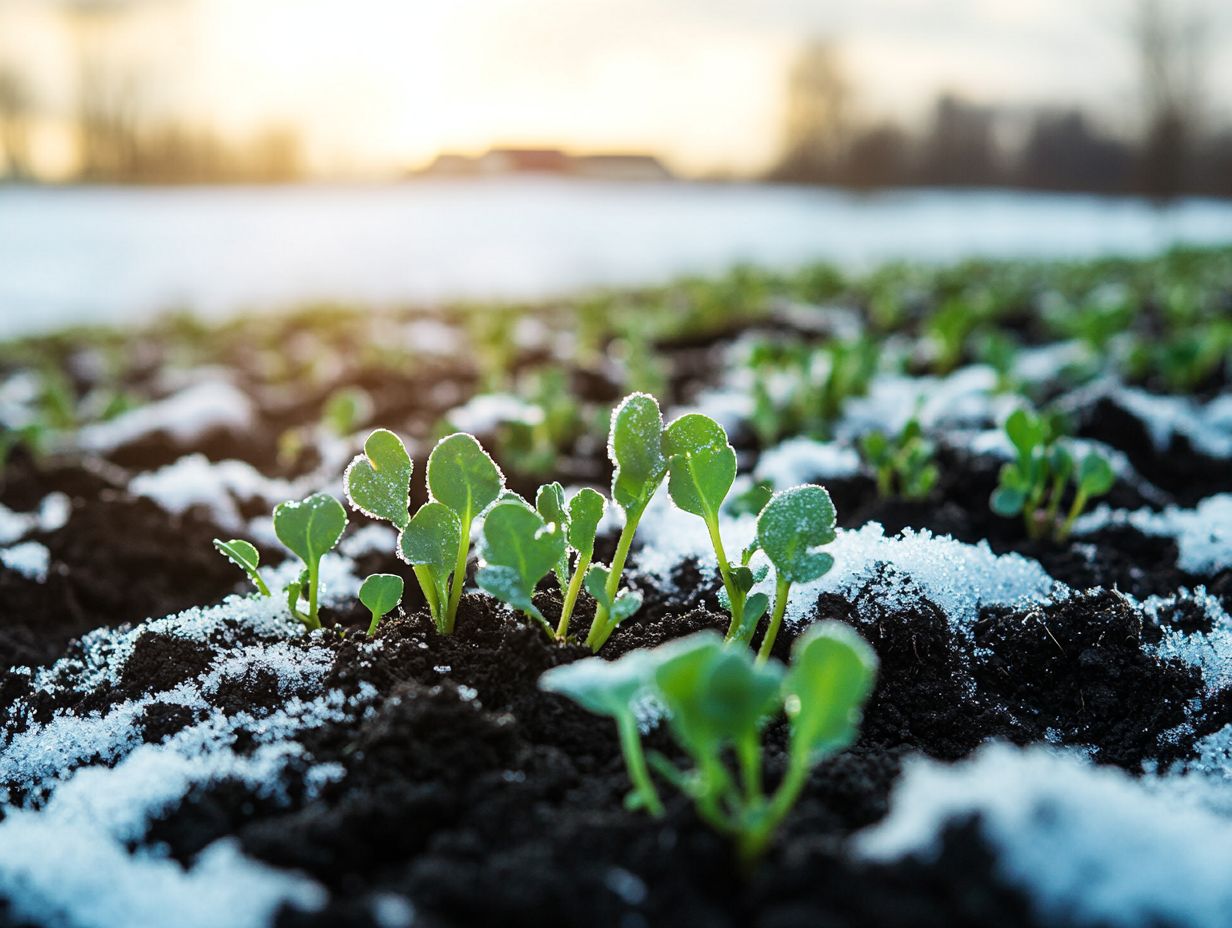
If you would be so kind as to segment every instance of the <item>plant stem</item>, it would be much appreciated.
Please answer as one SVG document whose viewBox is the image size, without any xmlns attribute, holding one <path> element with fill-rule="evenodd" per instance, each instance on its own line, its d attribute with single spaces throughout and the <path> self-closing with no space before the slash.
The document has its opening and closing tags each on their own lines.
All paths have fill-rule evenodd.
<svg viewBox="0 0 1232 928">
<path fill-rule="evenodd" d="M 591 561 L 591 555 L 579 555 L 574 573 L 567 588 L 563 602 L 561 616 L 556 632 L 556 638 L 563 643 L 567 638 L 570 620 L 573 611 Z"/>
<path fill-rule="evenodd" d="M 763 800 L 762 791 L 762 775 L 760 749 L 755 735 L 741 740 L 738 746 L 738 754 L 741 766 L 741 774 L 746 802 L 751 806 L 758 804 Z"/>
<path fill-rule="evenodd" d="M 775 602 L 772 616 L 756 658 L 757 664 L 765 664 L 769 658 L 784 616 L 791 583 L 784 578 L 776 574 Z"/>
<path fill-rule="evenodd" d="M 372 619 L 367 632 L 369 638 L 375 637 L 374 636 L 380 621 L 381 617 L 376 611 L 372 611 Z"/>
<path fill-rule="evenodd" d="M 319 561 L 309 564 L 309 610 L 310 628 L 317 629 L 321 627 L 318 610 Z"/>
<path fill-rule="evenodd" d="M 614 601 L 636 529 L 645 508 L 644 504 L 639 510 L 626 513 L 626 522 L 619 538 L 605 590 L 608 601 Z M 599 603 L 586 642 L 593 651 L 597 651 L 606 641 L 614 629 L 609 627 L 607 606 Z"/>
<path fill-rule="evenodd" d="M 270 597 L 272 595 L 268 586 L 258 572 L 254 569 L 251 573 L 251 577 L 260 594 L 266 597 Z"/>
<path fill-rule="evenodd" d="M 413 565 L 413 570 L 431 614 L 435 624 L 440 631 L 441 627 L 441 608 L 439 599 L 437 595 L 435 580 L 430 568 L 423 565 Z"/>
<path fill-rule="evenodd" d="M 1055 530 L 1054 537 L 1057 542 L 1063 542 L 1069 537 L 1073 524 L 1084 508 L 1088 500 L 1088 495 L 1083 489 L 1079 487 L 1065 520 L 1060 527 Z"/>
<path fill-rule="evenodd" d="M 889 498 L 892 494 L 892 473 L 889 467 L 882 467 L 877 469 L 876 474 L 876 482 L 878 495 L 883 498 Z"/>
<path fill-rule="evenodd" d="M 447 636 L 452 633 L 465 580 L 466 568 L 470 545 L 470 528 L 473 518 L 469 504 L 461 521 L 462 529 L 460 534 L 459 547 L 451 582 L 448 600 L 448 607 L 441 624 L 441 632 Z"/>
<path fill-rule="evenodd" d="M 794 805 L 807 780 L 809 769 L 808 764 L 796 762 L 794 758 L 782 783 L 771 799 L 765 815 L 760 820 L 757 826 L 742 833 L 740 837 L 739 848 L 741 858 L 747 863 L 751 863 L 761 856 L 769 844 L 782 820 Z"/>
<path fill-rule="evenodd" d="M 664 809 L 648 770 L 635 717 L 629 711 L 617 717 L 620 743 L 630 779 L 643 801 L 648 812 L 654 817 L 662 817 Z"/>
<path fill-rule="evenodd" d="M 744 592 L 737 589 L 732 580 L 728 563 L 721 537 L 717 516 L 711 515 L 704 518 L 717 560 L 721 579 L 729 601 L 732 620 L 725 638 L 728 642 L 743 632 Z"/>
</svg>

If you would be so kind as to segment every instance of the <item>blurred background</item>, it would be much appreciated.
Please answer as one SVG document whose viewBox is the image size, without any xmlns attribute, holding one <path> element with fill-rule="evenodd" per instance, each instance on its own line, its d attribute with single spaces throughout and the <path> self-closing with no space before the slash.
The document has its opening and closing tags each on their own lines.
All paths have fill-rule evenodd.
<svg viewBox="0 0 1232 928">
<path fill-rule="evenodd" d="M 650 283 L 678 273 L 718 270 L 740 260 L 784 265 L 821 258 L 854 265 L 893 257 L 944 261 L 976 254 L 1079 256 L 1153 251 L 1174 242 L 1232 241 L 1232 5 L 1218 0 L 883 0 L 841 5 L 791 0 L 202 0 L 0 0 L 0 334 L 75 321 L 123 321 L 178 307 L 214 314 L 315 299 L 397 302 L 479 296 L 528 297 L 596 285 Z"/>
</svg>

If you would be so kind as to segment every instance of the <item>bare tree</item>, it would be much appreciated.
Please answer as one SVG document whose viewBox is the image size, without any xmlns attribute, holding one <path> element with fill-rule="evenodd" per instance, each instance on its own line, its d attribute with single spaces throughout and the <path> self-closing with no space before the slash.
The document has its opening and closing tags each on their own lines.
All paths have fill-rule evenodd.
<svg viewBox="0 0 1232 928">
<path fill-rule="evenodd" d="M 3 156 L 5 171 L 9 178 L 19 180 L 28 176 L 30 167 L 28 122 L 32 106 L 32 98 L 26 83 L 14 69 L 0 69 L 0 152 Z"/>
<path fill-rule="evenodd" d="M 782 158 L 774 173 L 776 179 L 811 182 L 835 181 L 846 154 L 850 131 L 849 114 L 850 96 L 849 85 L 843 73 L 836 47 L 828 41 L 812 40 L 802 48 L 789 72 Z"/>
</svg>

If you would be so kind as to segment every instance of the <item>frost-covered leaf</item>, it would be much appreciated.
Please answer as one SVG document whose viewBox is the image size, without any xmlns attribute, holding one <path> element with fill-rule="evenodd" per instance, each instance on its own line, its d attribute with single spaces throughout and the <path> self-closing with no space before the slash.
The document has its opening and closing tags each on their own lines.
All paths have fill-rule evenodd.
<svg viewBox="0 0 1232 928">
<path fill-rule="evenodd" d="M 480 587 L 517 609 L 541 618 L 530 600 L 538 581 L 557 565 L 564 552 L 564 534 L 557 525 L 547 525 L 537 512 L 516 504 L 499 504 L 490 511 L 484 521 L 480 549 L 485 565 L 478 573 L 476 579 Z"/>
<path fill-rule="evenodd" d="M 401 531 L 409 521 L 409 497 L 413 463 L 401 440 L 391 430 L 379 429 L 370 434 L 365 442 L 363 454 L 356 456 L 347 469 L 344 478 L 347 496 L 353 507 L 370 516 L 388 521 Z"/>
<path fill-rule="evenodd" d="M 779 577 L 793 583 L 809 582 L 825 574 L 833 564 L 833 557 L 814 548 L 834 541 L 836 512 L 828 492 L 820 486 L 806 485 L 782 491 L 773 497 L 758 518 L 757 536 L 760 546 L 774 566 Z"/>
<path fill-rule="evenodd" d="M 378 619 L 392 611 L 401 601 L 404 590 L 404 582 L 402 577 L 390 574 L 372 574 L 365 579 L 359 588 L 358 595 L 360 602 L 372 612 L 374 617 Z"/>
<path fill-rule="evenodd" d="M 569 519 L 564 488 L 558 481 L 540 487 L 536 495 L 535 507 L 546 523 L 554 523 L 566 530 L 569 523 Z"/>
<path fill-rule="evenodd" d="M 427 467 L 428 486 L 433 499 L 451 508 L 468 526 L 471 519 L 497 499 L 504 486 L 504 477 L 499 468 L 474 437 L 465 433 L 456 433 L 439 441 L 429 456 Z"/>
<path fill-rule="evenodd" d="M 860 635 L 843 623 L 827 621 L 815 624 L 803 633 L 793 645 L 791 667 L 784 681 L 785 709 L 790 722 L 793 758 L 806 758 L 813 763 L 849 745 L 858 733 L 863 707 L 873 688 L 878 664 L 876 655 Z"/>
<path fill-rule="evenodd" d="M 606 510 L 606 499 L 598 492 L 590 488 L 582 488 L 569 500 L 568 542 L 571 547 L 587 559 L 593 555 L 594 544 L 598 526 Z"/>
<path fill-rule="evenodd" d="M 669 492 L 676 505 L 684 511 L 710 520 L 716 516 L 734 481 L 737 468 L 736 455 L 723 428 L 711 418 L 695 413 L 685 415 L 674 421 L 664 432 L 662 446 L 669 463 Z"/>
<path fill-rule="evenodd" d="M 345 508 L 332 496 L 325 493 L 318 493 L 298 502 L 283 502 L 275 508 L 273 518 L 275 533 L 280 541 L 308 565 L 315 565 L 339 540 L 347 524 Z"/>
<path fill-rule="evenodd" d="M 667 471 L 667 462 L 662 450 L 663 428 L 662 416 L 655 398 L 645 393 L 635 393 L 626 397 L 613 412 L 609 440 L 609 455 L 615 467 L 612 488 L 613 500 L 627 512 L 641 512 L 660 485 Z"/>
<path fill-rule="evenodd" d="M 399 553 L 403 560 L 410 564 L 430 567 L 435 571 L 447 573 L 453 569 L 462 535 L 462 527 L 458 515 L 444 503 L 430 502 L 420 508 L 400 536 Z"/>
</svg>

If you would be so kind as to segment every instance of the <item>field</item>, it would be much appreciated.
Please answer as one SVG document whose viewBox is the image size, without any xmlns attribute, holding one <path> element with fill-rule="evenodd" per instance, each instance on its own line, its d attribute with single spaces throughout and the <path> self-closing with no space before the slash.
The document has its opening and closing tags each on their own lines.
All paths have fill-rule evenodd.
<svg viewBox="0 0 1232 928">
<path fill-rule="evenodd" d="M 1154 258 L 884 265 L 857 276 L 821 264 L 790 272 L 739 267 L 724 275 L 541 302 L 369 310 L 337 304 L 215 322 L 179 314 L 134 330 L 82 328 L 6 342 L 0 357 L 0 925 L 49 926 L 185 926 L 742 926 L 1225 925 L 1232 900 L 1232 617 L 1232 250 L 1173 249 Z M 320 629 L 296 620 L 300 566 L 273 530 L 273 506 L 324 491 L 345 502 L 344 472 L 374 428 L 392 429 L 413 459 L 410 512 L 428 502 L 425 462 L 436 441 L 453 432 L 474 434 L 500 466 L 506 488 L 533 503 L 542 484 L 609 491 L 611 411 L 634 391 L 656 397 L 666 420 L 701 412 L 727 430 L 738 472 L 716 520 L 727 553 L 744 550 L 770 494 L 807 483 L 826 487 L 838 516 L 830 570 L 792 585 L 772 656 L 784 662 L 814 619 L 840 620 L 863 636 L 880 662 L 856 740 L 819 761 L 762 858 L 747 861 L 655 767 L 664 816 L 624 805 L 630 782 L 614 723 L 539 685 L 545 671 L 584 659 L 597 600 L 581 592 L 565 643 L 479 587 L 474 556 L 452 634 L 443 634 L 390 525 L 348 506 L 345 535 L 320 562 Z M 645 507 L 623 577 L 642 604 L 597 651 L 609 661 L 731 622 L 711 535 L 664 484 Z M 779 784 L 791 762 L 792 728 L 780 712 L 759 724 L 765 782 Z M 371 636 L 359 582 L 373 573 L 402 577 L 406 593 Z M 638 714 L 645 748 L 678 767 L 688 762 L 660 704 Z M 272 596 L 261 596 L 212 541 L 249 538 Z M 612 563 L 624 521 L 610 504 L 595 540 L 594 562 Z M 555 628 L 566 592 L 550 575 L 534 589 L 533 607 Z"/>
</svg>

